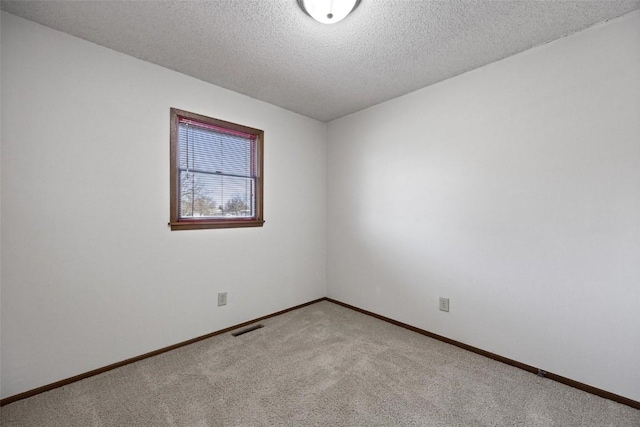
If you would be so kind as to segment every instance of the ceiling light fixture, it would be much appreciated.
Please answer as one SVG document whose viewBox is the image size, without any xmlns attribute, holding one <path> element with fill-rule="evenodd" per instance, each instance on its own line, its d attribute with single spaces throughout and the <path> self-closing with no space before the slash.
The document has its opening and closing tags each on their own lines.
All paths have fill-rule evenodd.
<svg viewBox="0 0 640 427">
<path fill-rule="evenodd" d="M 297 0 L 302 10 L 318 22 L 326 24 L 331 24 L 336 23 L 342 20 L 356 8 L 360 2 L 360 0 Z"/>
</svg>

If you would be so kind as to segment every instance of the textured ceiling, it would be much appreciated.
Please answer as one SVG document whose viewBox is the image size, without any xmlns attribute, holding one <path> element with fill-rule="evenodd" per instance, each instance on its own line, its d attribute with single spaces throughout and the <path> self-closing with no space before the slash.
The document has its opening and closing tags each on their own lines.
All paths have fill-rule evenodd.
<svg viewBox="0 0 640 427">
<path fill-rule="evenodd" d="M 296 0 L 220 0 L 216 1 L 1 1 L 3 10 L 50 27 L 214 84 L 322 121 L 328 121 L 443 80 L 639 8 L 640 0 L 598 1 L 486 1 L 453 0 L 449 1 L 363 0 L 357 9 L 341 23 L 325 25 L 315 22 L 298 7 Z"/>
</svg>

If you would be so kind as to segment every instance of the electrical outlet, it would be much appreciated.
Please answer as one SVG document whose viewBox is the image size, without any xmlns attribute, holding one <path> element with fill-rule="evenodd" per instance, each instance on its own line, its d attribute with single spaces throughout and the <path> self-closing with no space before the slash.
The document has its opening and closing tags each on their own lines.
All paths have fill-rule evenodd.
<svg viewBox="0 0 640 427">
<path fill-rule="evenodd" d="M 227 304 L 227 292 L 221 292 L 223 293 L 218 293 L 218 306 L 223 306 Z"/>
<path fill-rule="evenodd" d="M 444 298 L 440 297 L 439 302 L 439 307 L 440 311 L 449 312 L 449 298 Z"/>
</svg>

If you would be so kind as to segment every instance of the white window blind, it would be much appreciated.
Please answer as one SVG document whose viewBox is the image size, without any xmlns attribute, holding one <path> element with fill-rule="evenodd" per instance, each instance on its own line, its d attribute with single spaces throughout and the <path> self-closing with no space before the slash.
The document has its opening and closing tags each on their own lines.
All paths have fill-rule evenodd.
<svg viewBox="0 0 640 427">
<path fill-rule="evenodd" d="M 256 154 L 256 136 L 199 122 L 180 117 L 178 127 L 179 211 L 180 218 L 189 218 L 208 217 L 221 219 L 228 218 L 253 218 L 256 214 L 256 200 L 255 196 L 257 179 Z"/>
</svg>

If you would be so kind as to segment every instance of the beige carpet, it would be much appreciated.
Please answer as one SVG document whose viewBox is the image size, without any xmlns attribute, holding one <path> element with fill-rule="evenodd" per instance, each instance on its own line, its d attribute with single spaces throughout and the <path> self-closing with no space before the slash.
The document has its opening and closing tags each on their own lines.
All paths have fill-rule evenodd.
<svg viewBox="0 0 640 427">
<path fill-rule="evenodd" d="M 640 426 L 640 411 L 603 399 L 400 328 L 325 301 L 262 322 L 265 327 L 238 337 L 225 334 L 30 398 L 2 407 L 0 417 L 2 427 L 19 426 L 55 426 L 74 427 L 103 426 L 495 426 Z"/>
</svg>

